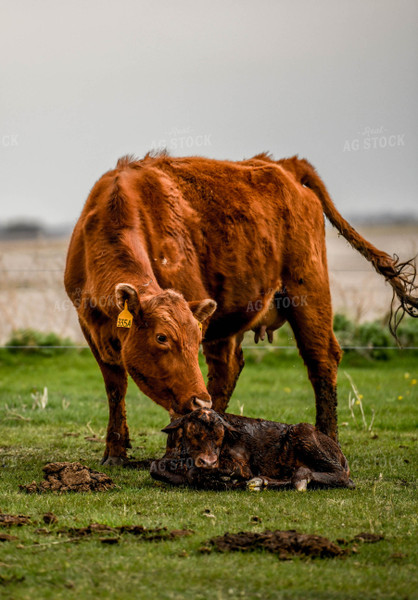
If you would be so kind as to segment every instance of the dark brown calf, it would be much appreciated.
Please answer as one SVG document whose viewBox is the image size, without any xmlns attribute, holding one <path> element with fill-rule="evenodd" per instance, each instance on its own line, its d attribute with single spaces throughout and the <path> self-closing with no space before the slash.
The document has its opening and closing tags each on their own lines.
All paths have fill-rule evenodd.
<svg viewBox="0 0 418 600">
<path fill-rule="evenodd" d="M 254 492 L 266 487 L 273 489 L 294 488 L 304 492 L 308 487 L 355 487 L 349 476 L 350 472 L 347 461 L 337 443 L 308 423 L 291 425 L 227 414 L 220 415 L 213 410 L 202 408 L 174 421 L 162 431 L 169 433 L 165 457 L 151 464 L 151 475 L 156 479 L 176 485 L 186 484 L 206 488 L 234 488 L 246 486 Z"/>
</svg>

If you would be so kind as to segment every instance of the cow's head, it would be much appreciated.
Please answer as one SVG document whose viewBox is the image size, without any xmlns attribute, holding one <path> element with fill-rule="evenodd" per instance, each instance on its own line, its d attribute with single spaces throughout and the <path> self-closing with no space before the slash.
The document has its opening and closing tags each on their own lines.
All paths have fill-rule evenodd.
<svg viewBox="0 0 418 600">
<path fill-rule="evenodd" d="M 210 470 L 219 467 L 219 458 L 222 445 L 226 436 L 233 435 L 236 431 L 221 415 L 210 409 L 203 408 L 196 410 L 190 414 L 174 420 L 166 427 L 162 431 L 176 437 L 173 445 L 173 440 L 169 440 L 171 446 L 177 446 L 182 455 L 192 459 L 194 467 Z"/>
<path fill-rule="evenodd" d="M 156 294 L 139 295 L 134 286 L 126 283 L 117 284 L 115 292 L 117 306 L 122 310 L 126 304 L 133 317 L 132 327 L 121 331 L 122 356 L 126 369 L 139 387 L 145 394 L 168 410 L 173 418 L 199 408 L 211 406 L 211 399 L 206 388 L 198 363 L 198 351 L 202 336 L 201 327 L 216 309 L 216 302 L 211 299 L 187 303 L 182 295 L 172 290 L 165 290 Z"/>
</svg>

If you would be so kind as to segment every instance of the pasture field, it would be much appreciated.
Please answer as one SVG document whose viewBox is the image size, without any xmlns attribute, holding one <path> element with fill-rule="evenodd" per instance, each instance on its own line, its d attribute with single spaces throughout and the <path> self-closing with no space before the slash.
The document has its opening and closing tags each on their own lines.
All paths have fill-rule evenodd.
<svg viewBox="0 0 418 600">
<path fill-rule="evenodd" d="M 387 361 L 373 362 L 357 356 L 345 356 L 339 372 L 339 406 L 340 440 L 351 467 L 357 490 L 327 490 L 306 492 L 207 492 L 166 486 L 152 480 L 147 471 L 99 467 L 107 419 L 107 407 L 101 375 L 89 351 L 56 351 L 52 356 L 0 350 L 0 462 L 1 468 L 0 513 L 31 515 L 31 524 L 0 530 L 19 539 L 0 543 L 0 596 L 9 600 L 118 598 L 123 599 L 216 599 L 249 598 L 272 599 L 382 599 L 411 600 L 417 597 L 416 464 L 418 377 L 417 353 L 404 351 Z M 265 358 L 257 362 L 254 352 L 247 351 L 248 360 L 228 410 L 290 423 L 315 420 L 313 394 L 302 363 L 295 350 L 269 352 L 258 350 Z M 358 552 L 341 559 L 297 559 L 282 561 L 270 553 L 236 554 L 202 553 L 198 551 L 212 536 L 246 530 L 259 532 L 267 529 L 293 530 L 349 540 L 362 531 L 384 535 L 384 539 L 374 544 L 357 544 Z M 77 461 L 110 474 L 118 486 L 109 492 L 29 495 L 19 490 L 19 485 L 42 479 L 42 466 L 51 461 Z M 146 397 L 130 382 L 127 404 L 133 447 L 131 453 L 137 460 L 163 455 L 166 436 L 159 431 L 168 421 L 168 414 Z M 124 533 L 115 546 L 101 543 L 98 534 L 75 542 L 69 533 L 58 533 L 61 528 L 86 526 L 94 522 L 112 525 L 137 525 L 194 530 L 192 536 L 153 543 Z M 350 384 L 343 371 L 350 374 L 363 398 L 349 410 Z M 48 402 L 44 409 L 35 404 L 30 394 L 48 387 Z M 58 523 L 44 525 L 43 514 L 53 512 L 58 518 Z M 359 408 L 364 407 L 365 428 Z"/>
</svg>

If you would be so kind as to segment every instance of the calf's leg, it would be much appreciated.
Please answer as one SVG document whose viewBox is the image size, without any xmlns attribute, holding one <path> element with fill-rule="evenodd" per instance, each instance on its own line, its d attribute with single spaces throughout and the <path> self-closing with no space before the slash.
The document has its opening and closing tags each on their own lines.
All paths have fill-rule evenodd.
<svg viewBox="0 0 418 600">
<path fill-rule="evenodd" d="M 292 479 L 286 479 L 280 480 L 264 476 L 257 476 L 247 481 L 247 489 L 252 492 L 256 492 L 261 491 L 264 489 L 283 490 L 292 488 Z"/>
<path fill-rule="evenodd" d="M 284 490 L 294 488 L 298 491 L 306 491 L 309 483 L 312 488 L 319 487 L 323 488 L 344 487 L 354 489 L 355 485 L 346 472 L 316 472 L 306 467 L 300 467 L 294 474 L 292 479 L 278 480 L 273 478 L 262 476 L 258 476 L 251 479 L 247 482 L 247 489 L 252 492 L 256 491 L 260 491 L 264 489 L 279 490 Z"/>
<path fill-rule="evenodd" d="M 295 458 L 300 466 L 295 472 L 292 478 L 293 485 L 300 491 L 306 490 L 308 483 L 313 487 L 355 487 L 349 476 L 350 472 L 347 460 L 336 442 L 309 424 L 301 423 L 291 428 L 291 443 Z"/>
<path fill-rule="evenodd" d="M 348 477 L 347 472 L 342 470 L 333 472 L 317 472 L 305 467 L 300 467 L 295 473 L 292 479 L 293 486 L 299 491 L 306 491 L 309 483 L 311 487 L 331 488 L 336 487 L 344 487 L 354 489 L 356 484 Z"/>
<path fill-rule="evenodd" d="M 187 472 L 185 469 L 177 468 L 179 462 L 177 459 L 167 458 L 163 458 L 158 460 L 154 460 L 151 464 L 150 473 L 153 478 L 160 481 L 174 485 L 185 485 L 188 483 Z"/>
</svg>

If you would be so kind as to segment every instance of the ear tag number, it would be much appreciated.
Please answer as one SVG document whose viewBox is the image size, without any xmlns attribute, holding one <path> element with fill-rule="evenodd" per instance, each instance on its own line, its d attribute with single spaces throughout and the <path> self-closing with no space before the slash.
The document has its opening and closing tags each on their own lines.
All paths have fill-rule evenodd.
<svg viewBox="0 0 418 600">
<path fill-rule="evenodd" d="M 131 313 L 129 311 L 127 307 L 127 302 L 125 299 L 124 309 L 118 316 L 117 323 L 117 327 L 126 328 L 131 328 L 132 324 L 133 317 Z"/>
<path fill-rule="evenodd" d="M 202 330 L 202 324 L 199 320 L 198 322 L 198 326 L 200 330 L 201 332 Z"/>
</svg>

